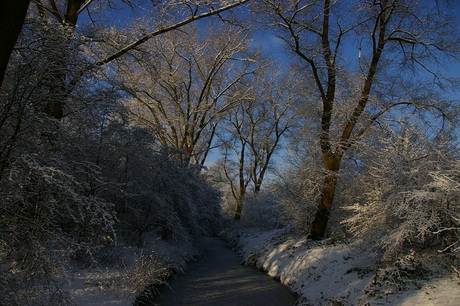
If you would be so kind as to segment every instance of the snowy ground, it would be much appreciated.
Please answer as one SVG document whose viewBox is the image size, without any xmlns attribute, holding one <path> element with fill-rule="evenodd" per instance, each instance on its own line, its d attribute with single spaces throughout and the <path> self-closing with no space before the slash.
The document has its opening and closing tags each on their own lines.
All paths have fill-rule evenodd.
<svg viewBox="0 0 460 306">
<path fill-rule="evenodd" d="M 333 306 L 364 305 L 399 305 L 403 306 L 416 305 L 424 306 L 431 305 L 453 306 L 460 305 L 460 278 L 459 267 L 443 261 L 441 256 L 433 256 L 434 260 L 425 260 L 424 265 L 430 267 L 431 272 L 427 271 L 409 256 L 404 257 L 390 266 L 383 268 L 379 261 L 380 255 L 361 244 L 353 244 L 335 243 L 329 240 L 318 242 L 312 242 L 302 238 L 294 237 L 285 229 L 266 231 L 233 228 L 225 234 L 232 244 L 242 255 L 245 263 L 257 266 L 301 296 L 299 305 L 329 305 Z M 148 281 L 162 275 L 158 268 L 165 263 L 157 263 L 155 259 L 188 253 L 179 246 L 156 245 L 156 256 L 151 257 L 149 253 L 139 257 L 139 248 L 119 248 L 108 254 L 106 260 L 110 268 L 89 272 L 75 272 L 67 289 L 75 305 L 132 305 L 136 292 L 132 291 L 146 286 Z M 171 258 L 171 264 L 183 267 L 185 257 Z"/>
<path fill-rule="evenodd" d="M 73 275 L 71 282 L 66 289 L 69 293 L 72 299 L 72 303 L 76 305 L 94 306 L 99 305 L 109 306 L 118 305 L 132 305 L 134 300 L 134 296 L 127 295 L 116 291 L 117 286 L 116 283 L 120 278 L 120 271 L 113 270 L 115 271 L 110 271 L 94 273 L 86 272 L 77 273 Z"/>
<path fill-rule="evenodd" d="M 383 268 L 378 264 L 379 256 L 362 245 L 354 244 L 333 243 L 329 241 L 319 242 L 310 242 L 305 239 L 289 237 L 287 230 L 275 230 L 267 232 L 233 229 L 235 230 L 225 233 L 242 255 L 247 264 L 253 264 L 265 270 L 271 276 L 279 280 L 302 297 L 300 305 L 436 305 L 460 305 L 460 275 L 454 271 L 459 267 L 451 267 L 454 273 L 442 274 L 438 268 L 432 265 L 432 272 L 426 271 L 415 262 L 411 256 L 407 256 L 396 262 L 394 266 Z"/>
<path fill-rule="evenodd" d="M 108 248 L 97 258 L 99 262 L 97 268 L 91 269 L 85 268 L 74 270 L 63 288 L 69 295 L 69 304 L 80 306 L 102 305 L 107 306 L 133 305 L 136 298 L 147 287 L 152 284 L 158 285 L 163 284 L 172 275 L 181 271 L 189 260 L 198 254 L 196 249 L 190 245 L 182 243 L 167 243 L 157 239 L 153 244 L 141 248 L 120 245 Z"/>
</svg>

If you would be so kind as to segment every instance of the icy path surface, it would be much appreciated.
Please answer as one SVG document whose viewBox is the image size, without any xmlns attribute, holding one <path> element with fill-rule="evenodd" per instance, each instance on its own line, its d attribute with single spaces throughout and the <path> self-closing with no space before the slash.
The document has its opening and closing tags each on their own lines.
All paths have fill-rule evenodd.
<svg viewBox="0 0 460 306">
<path fill-rule="evenodd" d="M 155 300 L 155 305 L 165 306 L 186 305 L 210 305 L 226 306 L 235 305 L 242 306 L 246 305 L 257 306 L 286 306 L 295 304 L 296 297 L 287 288 L 255 268 L 240 265 L 241 258 L 225 246 L 224 242 L 218 238 L 206 237 L 203 242 L 205 251 L 203 256 L 197 261 L 189 264 L 185 273 L 170 281 L 170 288 L 163 288 Z"/>
</svg>

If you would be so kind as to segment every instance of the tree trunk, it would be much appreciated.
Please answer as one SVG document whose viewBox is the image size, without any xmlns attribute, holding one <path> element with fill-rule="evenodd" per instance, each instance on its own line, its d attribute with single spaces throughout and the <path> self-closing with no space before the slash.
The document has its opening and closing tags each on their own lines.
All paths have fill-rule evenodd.
<svg viewBox="0 0 460 306">
<path fill-rule="evenodd" d="M 241 217 L 243 207 L 245 199 L 246 191 L 246 186 L 244 183 L 244 176 L 242 176 L 243 172 L 241 167 L 240 176 L 240 184 L 239 195 L 238 195 L 236 211 L 234 216 L 234 220 L 237 221 L 239 221 Z"/>
<path fill-rule="evenodd" d="M 236 211 L 234 216 L 234 220 L 237 221 L 239 221 L 241 218 L 242 209 L 243 205 L 243 199 L 241 198 L 237 200 L 237 206 Z"/>
<path fill-rule="evenodd" d="M 6 69 L 15 44 L 23 26 L 30 0 L 2 0 L 0 3 L 0 40 L 1 44 L 0 51 L 0 87 L 2 84 Z"/>
<path fill-rule="evenodd" d="M 66 36 L 61 38 L 64 40 L 61 56 L 57 56 L 55 59 L 56 71 L 50 74 L 50 80 L 51 78 L 50 98 L 47 102 L 45 112 L 51 117 L 60 121 L 64 116 L 65 100 L 72 90 L 66 82 L 68 72 L 66 71 L 68 54 L 67 53 L 71 45 L 71 38 Z M 83 0 L 67 0 L 66 9 L 64 17 L 62 20 L 62 26 L 70 28 L 73 32 L 78 22 L 78 13 L 85 1 Z"/>
<path fill-rule="evenodd" d="M 324 160 L 327 172 L 325 176 L 321 190 L 320 198 L 316 213 L 313 221 L 311 227 L 310 233 L 308 238 L 315 240 L 320 240 L 324 238 L 329 218 L 332 205 L 334 199 L 337 181 L 338 173 L 340 166 L 342 155 L 338 156 L 329 157 L 325 155 Z"/>
<path fill-rule="evenodd" d="M 236 211 L 234 216 L 234 220 L 238 222 L 241 218 L 242 211 L 245 199 L 246 191 L 246 186 L 244 185 L 243 184 L 240 188 L 240 192 L 237 200 L 237 204 Z"/>
<path fill-rule="evenodd" d="M 244 170 L 245 152 L 246 148 L 246 144 L 243 140 L 240 153 L 239 174 L 239 194 L 237 197 L 237 206 L 234 218 L 235 222 L 240 220 L 246 192 L 246 188 Z"/>
</svg>

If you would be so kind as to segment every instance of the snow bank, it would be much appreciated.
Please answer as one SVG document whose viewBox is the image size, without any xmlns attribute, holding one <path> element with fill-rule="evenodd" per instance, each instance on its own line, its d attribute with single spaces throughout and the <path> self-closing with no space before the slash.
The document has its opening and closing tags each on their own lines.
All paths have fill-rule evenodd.
<svg viewBox="0 0 460 306">
<path fill-rule="evenodd" d="M 166 284 L 169 277 L 180 272 L 192 258 L 198 255 L 198 249 L 192 245 L 181 242 L 167 242 L 157 239 L 154 244 L 141 248 L 121 245 L 108 247 L 96 258 L 98 262 L 97 268 L 93 269 L 84 268 L 76 269 L 70 277 L 70 281 L 63 289 L 69 294 L 69 304 L 85 306 L 94 305 L 133 305 L 136 298 L 150 300 L 151 295 L 156 295 L 156 287 Z"/>
<path fill-rule="evenodd" d="M 302 238 L 290 237 L 287 230 L 281 229 L 264 232 L 256 230 L 238 230 L 234 229 L 225 233 L 232 246 L 236 247 L 243 257 L 244 263 L 254 265 L 264 270 L 272 277 L 279 280 L 300 296 L 298 305 L 457 305 L 460 300 L 460 279 L 458 275 L 446 275 L 441 278 L 433 278 L 426 275 L 413 281 L 405 279 L 400 275 L 409 267 L 404 268 L 399 261 L 398 270 L 394 267 L 384 268 L 379 263 L 380 256 L 372 251 L 363 244 L 355 243 L 334 243 L 329 240 L 318 242 L 308 241 Z M 396 280 L 395 272 L 400 277 Z M 406 258 L 406 264 L 411 261 Z"/>
</svg>

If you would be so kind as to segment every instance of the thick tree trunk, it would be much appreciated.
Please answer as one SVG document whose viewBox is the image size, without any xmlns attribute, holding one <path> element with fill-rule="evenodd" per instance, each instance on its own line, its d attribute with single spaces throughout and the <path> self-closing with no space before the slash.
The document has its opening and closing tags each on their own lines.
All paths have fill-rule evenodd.
<svg viewBox="0 0 460 306">
<path fill-rule="evenodd" d="M 334 198 L 337 179 L 337 173 L 332 173 L 327 175 L 324 179 L 319 202 L 316 214 L 311 226 L 309 237 L 314 240 L 319 240 L 324 238 L 330 214 L 330 212 Z"/>
<path fill-rule="evenodd" d="M 235 221 L 239 221 L 241 219 L 241 215 L 242 211 L 243 203 L 242 199 L 238 199 L 237 202 L 237 207 L 235 212 L 234 219 Z"/>
<path fill-rule="evenodd" d="M 335 156 L 331 157 L 325 156 L 324 160 L 327 172 L 325 176 L 321 190 L 320 198 L 315 217 L 312 223 L 310 231 L 309 238 L 315 240 L 319 240 L 324 238 L 327 226 L 329 219 L 330 213 L 334 198 L 337 183 L 338 171 L 340 169 L 341 157 L 343 156 Z"/>
<path fill-rule="evenodd" d="M 246 193 L 246 187 L 244 183 L 244 176 L 240 176 L 240 186 L 239 193 L 237 201 L 237 205 L 235 213 L 234 218 L 235 221 L 239 221 L 241 217 L 243 207 L 245 199 Z M 241 170 L 240 174 L 244 173 Z"/>
<path fill-rule="evenodd" d="M 64 114 L 65 101 L 71 90 L 66 82 L 67 73 L 65 68 L 67 65 L 67 56 L 66 51 L 71 44 L 70 38 L 66 37 L 62 37 L 65 42 L 65 47 L 61 49 L 63 53 L 55 59 L 56 71 L 50 77 L 53 81 L 52 83 L 50 99 L 47 103 L 45 111 L 49 116 L 60 121 L 63 118 Z M 62 20 L 62 26 L 68 27 L 73 30 L 76 27 L 78 19 L 78 13 L 85 1 L 83 0 L 68 0 L 64 17 Z M 62 19 L 62 16 L 57 19 Z"/>
<path fill-rule="evenodd" d="M 13 49 L 24 23 L 30 0 L 1 0 L 0 3 L 0 75 L 0 87 L 4 79 L 5 72 Z"/>
</svg>

